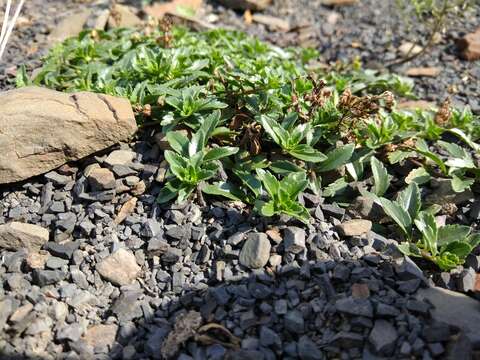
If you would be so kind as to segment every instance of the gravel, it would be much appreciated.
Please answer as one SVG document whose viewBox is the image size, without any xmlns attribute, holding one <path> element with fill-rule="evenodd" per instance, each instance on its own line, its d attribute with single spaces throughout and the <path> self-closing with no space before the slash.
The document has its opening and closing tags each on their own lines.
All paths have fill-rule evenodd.
<svg viewBox="0 0 480 360">
<path fill-rule="evenodd" d="M 13 221 L 35 225 L 49 232 L 28 251 L 20 247 L 0 246 L 0 353 L 12 358 L 75 359 L 91 358 L 158 359 L 181 314 L 197 312 L 201 318 L 200 336 L 183 338 L 174 357 L 180 359 L 206 358 L 259 359 L 290 358 L 310 359 L 411 358 L 470 358 L 474 348 L 467 311 L 459 312 L 468 336 L 452 324 L 459 320 L 436 312 L 431 299 L 425 300 L 417 296 L 432 282 L 454 290 L 472 291 L 480 254 L 470 255 L 464 269 L 450 273 L 439 273 L 429 279 L 414 262 L 391 250 L 397 242 L 371 230 L 372 223 L 355 217 L 373 217 L 378 209 L 360 198 L 350 210 L 303 193 L 316 220 L 307 226 L 293 220 L 257 218 L 235 203 L 210 202 L 204 208 L 192 203 L 157 205 L 154 198 L 161 188 L 161 158 L 158 145 L 140 139 L 23 183 L 0 189 L 0 226 Z M 366 63 L 395 56 L 397 41 L 388 46 L 388 32 L 373 37 L 373 32 L 397 24 L 391 17 L 378 15 L 389 13 L 390 3 L 367 0 L 354 7 L 333 8 L 306 1 L 278 0 L 266 10 L 266 14 L 289 18 L 292 24 L 310 22 L 312 35 L 307 37 L 321 50 L 324 62 L 358 56 Z M 457 61 L 450 48 L 452 36 L 473 29 L 473 21 L 467 20 L 463 25 L 455 23 L 453 32 L 446 34 L 433 51 L 430 60 L 420 58 L 410 65 L 442 66 L 444 70 L 434 79 L 420 78 L 415 81 L 422 98 L 436 101 L 448 93 L 446 84 L 456 84 L 459 91 L 452 95 L 457 103 L 468 104 L 474 90 L 462 80 L 465 74 L 476 77 L 472 63 Z M 26 57 L 30 68 L 36 66 L 52 20 L 77 3 L 52 1 L 45 7 L 41 1 L 31 0 L 25 7 L 37 29 L 39 52 Z M 0 65 L 0 88 L 5 89 L 13 66 L 28 50 L 33 31 L 23 27 L 14 37 L 5 58 L 7 66 Z M 299 41 L 298 34 L 269 32 L 263 25 L 253 24 L 245 30 L 282 45 Z M 218 15 L 218 22 L 246 29 L 242 15 L 209 3 L 206 9 Z M 465 214 L 476 219 L 477 208 L 472 205 Z M 360 41 L 363 47 L 351 47 L 352 41 Z"/>
</svg>

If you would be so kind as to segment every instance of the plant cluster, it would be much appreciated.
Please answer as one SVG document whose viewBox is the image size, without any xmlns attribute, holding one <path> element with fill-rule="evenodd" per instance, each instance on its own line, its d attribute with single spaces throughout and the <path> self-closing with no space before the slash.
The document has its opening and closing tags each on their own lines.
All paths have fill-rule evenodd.
<svg viewBox="0 0 480 360">
<path fill-rule="evenodd" d="M 164 25 L 159 28 L 147 28 L 144 32 L 122 29 L 107 32 L 88 31 L 53 48 L 44 60 L 44 65 L 32 80 L 22 71 L 17 78 L 18 85 L 36 84 L 66 91 L 88 90 L 126 97 L 131 101 L 142 126 L 159 125 L 171 148 L 163 154 L 170 168 L 157 200 L 162 203 L 176 199 L 180 202 L 194 198 L 203 202 L 203 196 L 220 196 L 250 204 L 263 216 L 286 214 L 308 224 L 311 215 L 300 198 L 306 191 L 341 203 L 358 192 L 372 196 L 399 226 L 412 247 L 411 254 L 421 254 L 445 269 L 464 261 L 467 243 L 472 249 L 476 238 L 465 231 L 461 246 L 444 238 L 453 228 L 447 227 L 435 228 L 428 213 L 420 210 L 420 185 L 425 185 L 434 177 L 448 178 L 456 192 L 468 189 L 477 179 L 477 161 L 471 154 L 478 151 L 478 119 L 467 109 L 463 112 L 452 110 L 447 102 L 437 112 L 396 110 L 395 96 L 412 96 L 412 82 L 395 75 L 380 75 L 370 70 L 352 70 L 343 73 L 319 71 L 310 65 L 318 55 L 314 50 L 280 49 L 238 32 L 219 30 L 195 33 L 182 28 L 170 28 Z M 388 172 L 389 165 L 407 162 L 416 166 L 404 179 Z M 418 238 L 416 234 L 431 230 L 435 235 Z M 398 189 L 406 186 L 396 201 L 391 200 Z M 414 223 L 418 231 L 411 230 Z M 365 185 L 353 187 L 353 183 Z"/>
</svg>

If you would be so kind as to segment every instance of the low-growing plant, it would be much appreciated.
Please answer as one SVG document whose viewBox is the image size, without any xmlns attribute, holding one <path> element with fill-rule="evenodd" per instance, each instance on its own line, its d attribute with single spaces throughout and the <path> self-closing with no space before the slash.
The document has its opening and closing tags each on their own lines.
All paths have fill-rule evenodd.
<svg viewBox="0 0 480 360">
<path fill-rule="evenodd" d="M 167 140 L 173 150 L 166 150 L 164 156 L 168 163 L 171 173 L 176 177 L 167 182 L 159 194 L 158 201 L 161 203 L 169 201 L 178 196 L 178 201 L 181 202 L 185 201 L 200 183 L 212 178 L 218 173 L 219 165 L 216 161 L 234 154 L 238 152 L 238 148 L 234 147 L 223 147 L 207 148 L 207 142 L 218 124 L 220 117 L 220 113 L 216 111 L 209 116 L 205 118 L 198 131 L 190 139 L 180 131 L 171 131 L 167 133 Z"/>
<path fill-rule="evenodd" d="M 308 224 L 310 215 L 305 207 L 298 202 L 298 195 L 306 188 L 308 183 L 304 172 L 294 173 L 289 174 L 280 181 L 275 178 L 270 172 L 262 169 L 257 169 L 257 174 L 262 183 L 263 187 L 267 193 L 269 198 L 266 202 L 262 200 L 257 200 L 255 206 L 259 213 L 264 216 L 270 217 L 276 214 L 286 214 L 302 221 Z"/>
<path fill-rule="evenodd" d="M 480 235 L 471 233 L 471 228 L 467 226 L 455 225 L 446 225 L 439 227 L 435 221 L 434 213 L 439 210 L 439 206 L 434 206 L 428 209 L 422 210 L 422 204 L 420 191 L 418 185 L 413 181 L 402 191 L 398 194 L 397 199 L 393 201 L 385 198 L 378 198 L 378 201 L 387 215 L 399 226 L 405 236 L 406 240 L 397 247 L 406 255 L 418 257 L 422 257 L 434 263 L 441 269 L 447 271 L 463 264 L 467 255 L 480 243 Z M 418 232 L 419 237 L 415 236 Z"/>
<path fill-rule="evenodd" d="M 438 240 L 436 248 L 428 247 L 432 239 L 413 242 L 425 229 L 420 224 L 421 219 L 427 219 L 422 212 L 418 185 L 427 183 L 433 177 L 448 177 L 458 192 L 477 177 L 474 159 L 469 152 L 479 150 L 479 119 L 467 110 L 461 112 L 452 109 L 446 101 L 439 111 L 400 111 L 395 109 L 395 96 L 412 97 L 413 82 L 398 76 L 357 68 L 342 72 L 316 70 L 309 62 L 319 54 L 314 50 L 280 49 L 239 32 L 220 29 L 200 32 L 160 24 L 140 31 L 133 29 L 116 29 L 109 31 L 87 31 L 54 47 L 33 79 L 29 79 L 23 68 L 18 73 L 17 86 L 41 85 L 65 91 L 95 91 L 128 98 L 133 106 L 140 126 L 153 126 L 165 136 L 171 148 L 162 153 L 169 167 L 165 181 L 160 183 L 158 202 L 196 200 L 203 201 L 203 196 L 217 196 L 250 204 L 262 217 L 284 214 L 307 223 L 310 217 L 309 212 L 299 200 L 300 194 L 308 192 L 334 200 L 346 200 L 357 192 L 376 198 L 404 232 L 405 238 L 438 263 L 460 263 L 464 257 Z M 386 159 L 395 164 L 408 160 L 418 165 L 404 180 L 409 186 L 393 201 L 386 199 L 396 192 L 385 165 Z M 371 169 L 373 184 L 370 195 L 361 184 Z M 449 136 L 459 140 L 458 145 L 450 145 Z"/>
</svg>

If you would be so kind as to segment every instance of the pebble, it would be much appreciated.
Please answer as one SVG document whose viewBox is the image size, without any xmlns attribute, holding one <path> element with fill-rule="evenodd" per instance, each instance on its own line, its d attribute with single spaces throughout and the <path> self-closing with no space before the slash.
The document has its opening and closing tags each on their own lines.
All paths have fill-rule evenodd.
<svg viewBox="0 0 480 360">
<path fill-rule="evenodd" d="M 287 227 L 284 232 L 284 243 L 283 241 L 285 251 L 290 253 L 297 254 L 301 252 L 306 248 L 305 244 L 306 234 L 304 230 L 300 228 L 296 227 Z"/>
<path fill-rule="evenodd" d="M 391 356 L 395 348 L 395 346 L 398 336 L 398 334 L 394 326 L 388 321 L 379 319 L 375 321 L 375 324 L 369 336 L 369 342 L 372 344 L 374 352 L 378 354 L 378 355 Z"/>
<path fill-rule="evenodd" d="M 269 241 L 267 235 L 263 233 L 250 233 L 242 248 L 239 259 L 242 265 L 248 268 L 256 269 L 264 267 L 267 263 L 269 259 L 271 246 Z"/>
<path fill-rule="evenodd" d="M 101 276 L 112 283 L 112 284 L 121 286 L 130 284 L 136 279 L 139 274 L 141 269 L 136 262 L 134 254 L 122 248 L 121 248 L 116 251 L 101 261 L 96 267 L 96 269 Z"/>
<path fill-rule="evenodd" d="M 336 228 L 340 235 L 348 237 L 359 236 L 367 233 L 371 230 L 372 226 L 372 222 L 370 220 L 358 219 L 353 219 L 355 220 L 350 220 L 342 223 L 336 226 Z"/>
</svg>

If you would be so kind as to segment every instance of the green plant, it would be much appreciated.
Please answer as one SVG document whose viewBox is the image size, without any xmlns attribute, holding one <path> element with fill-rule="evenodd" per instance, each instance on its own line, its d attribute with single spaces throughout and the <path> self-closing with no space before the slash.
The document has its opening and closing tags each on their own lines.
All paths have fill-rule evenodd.
<svg viewBox="0 0 480 360">
<path fill-rule="evenodd" d="M 359 68 L 326 72 L 310 66 L 319 53 L 310 49 L 280 49 L 239 32 L 218 29 L 210 31 L 193 32 L 181 27 L 170 28 L 165 24 L 141 30 L 134 29 L 115 29 L 108 32 L 89 30 L 54 47 L 45 58 L 34 78 L 28 78 L 25 68 L 19 70 L 17 80 L 18 87 L 33 84 L 69 92 L 87 90 L 129 98 L 140 126 L 162 132 L 172 148 L 162 153 L 168 164 L 167 181 L 163 181 L 158 201 L 163 202 L 175 199 L 182 201 L 196 197 L 201 203 L 204 196 L 219 196 L 253 205 L 263 214 L 286 213 L 308 222 L 308 212 L 298 201 L 299 192 L 310 192 L 339 200 L 362 188 L 351 182 L 362 182 L 367 164 L 371 165 L 374 183 L 372 196 L 394 195 L 395 191 L 383 162 L 385 157 L 397 163 L 408 159 L 420 163 L 417 171 L 403 180 L 408 183 L 425 183 L 426 177 L 450 177 L 459 191 L 462 187 L 457 177 L 463 182 L 477 179 L 476 169 L 459 165 L 452 157 L 439 154 L 439 140 L 446 141 L 454 136 L 466 153 L 479 150 L 479 119 L 470 112 L 451 110 L 447 101 L 442 107 L 442 116 L 430 111 L 409 112 L 395 110 L 395 96 L 413 97 L 411 79 Z M 462 152 L 463 165 L 469 161 Z"/>
<path fill-rule="evenodd" d="M 425 258 L 433 262 L 441 269 L 445 271 L 451 270 L 464 263 L 465 259 L 480 242 L 480 235 L 471 233 L 471 227 L 459 225 L 445 225 L 439 228 L 432 213 L 424 212 L 420 212 L 415 220 L 415 224 L 421 235 L 421 239 L 416 243 L 403 243 L 399 245 L 399 249 L 408 256 L 421 257 Z"/>
<path fill-rule="evenodd" d="M 302 205 L 298 203 L 298 196 L 306 187 L 308 183 L 304 172 L 298 173 L 291 173 L 279 181 L 268 171 L 257 169 L 257 174 L 262 183 L 263 187 L 267 193 L 269 198 L 267 202 L 258 199 L 255 205 L 258 212 L 264 216 L 270 217 L 276 214 L 286 214 L 307 223 L 309 222 L 309 214 L 306 208 Z"/>
<path fill-rule="evenodd" d="M 207 148 L 207 142 L 218 124 L 220 117 L 220 113 L 216 111 L 206 118 L 199 129 L 190 139 L 179 131 L 171 131 L 167 133 L 167 140 L 173 150 L 165 150 L 165 158 L 169 164 L 170 170 L 175 177 L 164 186 L 159 195 L 158 200 L 160 203 L 169 201 L 178 196 L 178 201 L 181 202 L 185 201 L 201 182 L 205 181 L 215 176 L 219 170 L 219 166 L 216 161 L 234 154 L 238 152 L 238 148 L 234 147 L 223 147 Z"/>
<path fill-rule="evenodd" d="M 317 163 L 327 159 L 325 155 L 311 146 L 308 142 L 304 143 L 305 139 L 312 136 L 312 129 L 309 123 L 294 126 L 298 116 L 296 113 L 291 113 L 285 119 L 283 123 L 279 123 L 268 116 L 264 115 L 260 115 L 257 119 L 264 129 L 275 142 L 278 145 L 285 151 L 296 158 L 309 162 Z"/>
<path fill-rule="evenodd" d="M 404 254 L 411 256 L 422 257 L 434 263 L 443 270 L 450 270 L 462 264 L 467 256 L 480 242 L 480 237 L 476 234 L 471 234 L 470 227 L 455 225 L 445 225 L 439 228 L 434 217 L 434 213 L 439 207 L 435 207 L 425 210 L 421 210 L 422 204 L 420 191 L 416 183 L 412 182 L 402 191 L 398 195 L 397 200 L 393 201 L 385 198 L 378 198 L 378 201 L 387 215 L 399 226 L 405 236 L 407 241 L 400 244 L 398 247 Z M 418 241 L 414 241 L 415 237 L 414 224 L 420 236 Z"/>
</svg>

